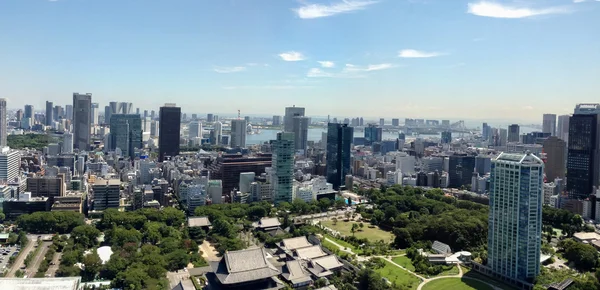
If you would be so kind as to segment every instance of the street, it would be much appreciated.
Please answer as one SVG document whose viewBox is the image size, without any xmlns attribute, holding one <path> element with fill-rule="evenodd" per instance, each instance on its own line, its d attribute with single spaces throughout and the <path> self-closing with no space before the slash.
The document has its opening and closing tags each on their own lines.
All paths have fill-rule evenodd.
<svg viewBox="0 0 600 290">
<path fill-rule="evenodd" d="M 7 274 L 6 277 L 14 277 L 16 271 L 22 267 L 24 266 L 24 261 L 27 256 L 34 248 L 37 242 L 37 236 L 31 235 L 27 235 L 27 237 L 29 241 L 26 247 L 22 249 L 20 254 L 13 264 L 13 265 L 10 270 Z"/>
<path fill-rule="evenodd" d="M 43 260 L 44 260 L 46 252 L 47 252 L 49 247 L 52 243 L 53 242 L 43 242 L 41 246 L 40 245 L 41 248 L 37 254 L 33 259 L 32 264 L 27 268 L 26 273 L 25 275 L 29 278 L 33 278 L 37 272 L 40 265 Z"/>
<path fill-rule="evenodd" d="M 60 252 L 56 252 L 51 262 L 52 262 L 48 269 L 47 274 L 50 277 L 55 277 L 57 271 L 59 267 L 60 259 L 62 255 L 62 253 Z M 53 262 L 54 265 L 52 265 Z"/>
</svg>

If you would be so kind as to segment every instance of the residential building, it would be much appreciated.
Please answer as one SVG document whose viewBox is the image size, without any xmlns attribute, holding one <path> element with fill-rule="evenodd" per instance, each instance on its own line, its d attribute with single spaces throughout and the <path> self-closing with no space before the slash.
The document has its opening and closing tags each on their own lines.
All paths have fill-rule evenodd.
<svg viewBox="0 0 600 290">
<path fill-rule="evenodd" d="M 554 205 L 552 202 L 552 196 L 554 196 L 558 194 L 558 189 L 556 185 L 552 182 L 548 183 L 544 183 L 543 186 L 543 205 L 551 206 L 554 207 Z"/>
<path fill-rule="evenodd" d="M 600 120 L 599 116 L 600 112 L 600 104 L 578 104 L 575 109 L 574 114 L 570 119 L 569 124 L 569 136 L 567 164 L 567 183 L 566 190 L 570 199 L 585 199 L 594 193 L 594 186 L 599 186 L 600 162 Z"/>
<path fill-rule="evenodd" d="M 272 158 L 272 166 L 274 170 L 273 175 L 273 195 L 274 203 L 278 204 L 282 202 L 292 202 L 293 194 L 294 152 L 294 133 L 288 132 L 279 132 L 277 135 L 277 139 L 272 142 L 272 149 L 273 153 Z"/>
<path fill-rule="evenodd" d="M 564 179 L 566 174 L 566 165 L 567 147 L 566 142 L 556 136 L 552 136 L 544 141 L 543 146 L 543 150 L 546 155 L 545 164 L 545 173 L 547 181 L 552 181 L 557 178 Z"/>
<path fill-rule="evenodd" d="M 167 156 L 172 157 L 179 155 L 180 147 L 180 141 L 181 108 L 176 106 L 175 104 L 166 104 L 162 107 L 160 107 L 159 116 L 159 157 L 159 162 L 163 162 Z"/>
<path fill-rule="evenodd" d="M 232 148 L 234 148 L 238 147 L 242 148 L 246 147 L 246 135 L 247 121 L 244 119 L 235 119 L 231 121 L 231 138 L 230 143 Z"/>
<path fill-rule="evenodd" d="M 487 265 L 496 275 L 507 278 L 516 283 L 520 281 L 532 282 L 540 271 L 541 235 L 542 220 L 543 182 L 544 162 L 536 156 L 529 153 L 525 154 L 516 154 L 502 153 L 492 161 L 492 168 L 490 182 L 490 207 L 488 233 L 488 260 Z"/>
<path fill-rule="evenodd" d="M 548 133 L 552 136 L 556 136 L 556 122 L 557 118 L 556 114 L 544 114 L 543 117 L 543 128 L 542 132 L 544 133 Z"/>
<path fill-rule="evenodd" d="M 73 123 L 72 121 L 74 140 L 74 148 L 78 149 L 81 151 L 87 151 L 90 145 L 91 123 L 91 111 L 92 93 L 85 94 L 73 93 Z"/>
<path fill-rule="evenodd" d="M 520 128 L 518 124 L 513 124 L 508 127 L 508 142 L 520 142 Z"/>
<path fill-rule="evenodd" d="M 138 114 L 112 114 L 110 122 L 110 132 L 111 140 L 109 149 L 114 150 L 118 147 L 121 151 L 123 156 L 129 156 L 132 160 L 135 156 L 135 150 L 143 148 L 141 119 Z M 177 144 L 179 139 L 176 140 Z"/>
<path fill-rule="evenodd" d="M 284 132 L 293 132 L 294 122 L 294 117 L 301 117 L 305 116 L 305 108 L 292 106 L 294 107 L 286 107 L 285 109 L 284 124 Z"/>
<path fill-rule="evenodd" d="M 326 170 L 327 182 L 331 183 L 334 189 L 339 189 L 340 185 L 344 185 L 344 179 L 346 175 L 351 173 L 351 152 L 354 129 L 346 124 L 330 123 L 328 124 L 327 139 L 326 162 Z"/>
<path fill-rule="evenodd" d="M 21 161 L 20 158 L 20 154 L 18 150 L 13 150 L 8 147 L 2 147 L 0 150 L 0 181 L 11 182 L 15 180 L 19 175 L 20 165 Z"/>
</svg>

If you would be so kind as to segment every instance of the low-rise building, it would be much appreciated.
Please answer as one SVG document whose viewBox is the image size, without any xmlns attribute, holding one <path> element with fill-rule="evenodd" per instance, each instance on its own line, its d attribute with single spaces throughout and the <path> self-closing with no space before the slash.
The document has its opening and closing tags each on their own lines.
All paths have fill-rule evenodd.
<svg viewBox="0 0 600 290">
<path fill-rule="evenodd" d="M 278 283 L 276 277 L 282 273 L 268 261 L 266 250 L 262 248 L 253 248 L 242 250 L 225 252 L 222 258 L 217 262 L 210 262 L 211 271 L 206 274 L 210 289 L 230 289 L 234 288 L 255 289 L 281 289 L 285 285 Z"/>
</svg>

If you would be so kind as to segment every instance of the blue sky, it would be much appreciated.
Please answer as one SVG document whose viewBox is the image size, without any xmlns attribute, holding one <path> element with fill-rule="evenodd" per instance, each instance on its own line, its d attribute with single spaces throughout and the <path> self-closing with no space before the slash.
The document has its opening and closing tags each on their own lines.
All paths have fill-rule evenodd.
<svg viewBox="0 0 600 290">
<path fill-rule="evenodd" d="M 17 108 L 29 102 L 39 108 L 46 99 L 63 105 L 71 102 L 72 92 L 91 93 L 101 106 L 112 100 L 130 101 L 142 109 L 154 109 L 166 102 L 176 102 L 185 112 L 233 114 L 239 109 L 245 114 L 283 114 L 285 105 L 305 106 L 309 115 L 384 117 L 443 117 L 457 119 L 507 119 L 541 121 L 542 112 L 570 113 L 577 102 L 600 102 L 600 2 L 595 0 L 527 0 L 505 1 L 419 0 L 334 0 L 330 1 L 236 0 L 0 0 L 0 96 L 9 98 L 9 107 Z"/>
</svg>

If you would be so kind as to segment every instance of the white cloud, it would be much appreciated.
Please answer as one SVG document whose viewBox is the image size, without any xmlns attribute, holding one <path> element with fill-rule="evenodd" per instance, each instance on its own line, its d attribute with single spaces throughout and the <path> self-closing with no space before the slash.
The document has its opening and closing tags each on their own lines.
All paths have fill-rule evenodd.
<svg viewBox="0 0 600 290">
<path fill-rule="evenodd" d="M 320 63 L 323 68 L 331 68 L 335 67 L 335 63 L 331 61 L 318 61 L 318 63 Z"/>
<path fill-rule="evenodd" d="M 227 90 L 249 89 L 257 89 L 276 90 L 280 90 L 299 89 L 303 89 L 314 88 L 311 86 L 302 86 L 282 85 L 266 85 L 262 86 L 225 86 L 221 88 Z"/>
<path fill-rule="evenodd" d="M 269 67 L 269 64 L 263 63 L 246 63 L 246 66 L 251 66 L 253 67 L 258 66 Z"/>
<path fill-rule="evenodd" d="M 564 7 L 557 7 L 559 6 L 535 9 L 535 8 L 511 6 L 493 2 L 483 1 L 475 3 L 468 3 L 468 13 L 479 16 L 497 18 L 524 18 L 542 15 L 565 13 L 569 12 L 570 10 Z"/>
<path fill-rule="evenodd" d="M 344 68 L 344 72 L 366 72 L 382 70 L 389 69 L 394 67 L 392 64 L 388 63 L 385 63 L 381 64 L 375 64 L 369 65 L 365 67 L 362 67 L 350 64 L 346 64 L 346 67 Z"/>
<path fill-rule="evenodd" d="M 600 0 L 573 0 L 573 3 L 578 3 L 589 2 L 593 1 L 598 2 L 600 2 Z"/>
<path fill-rule="evenodd" d="M 218 73 L 232 73 L 241 72 L 246 70 L 246 67 L 241 66 L 238 66 L 234 67 L 214 67 L 214 69 L 213 70 Z"/>
<path fill-rule="evenodd" d="M 294 51 L 288 51 L 290 52 L 286 52 L 279 54 L 279 56 L 282 60 L 287 61 L 300 61 L 305 60 L 305 56 L 302 53 Z"/>
<path fill-rule="evenodd" d="M 430 52 L 422 51 L 411 49 L 406 49 L 399 51 L 398 56 L 398 57 L 407 58 L 428 58 L 440 56 L 445 54 L 438 52 Z"/>
<path fill-rule="evenodd" d="M 341 2 L 333 3 L 329 5 L 317 4 L 306 4 L 294 10 L 300 18 L 305 19 L 311 19 L 316 18 L 333 16 L 342 13 L 347 13 L 359 10 L 363 10 L 368 6 L 377 3 L 377 1 L 355 0 L 344 0 Z"/>
<path fill-rule="evenodd" d="M 333 77 L 336 76 L 332 73 L 325 72 L 322 70 L 318 68 L 312 68 L 308 71 L 307 76 L 308 77 L 312 78 L 325 77 Z"/>
</svg>

